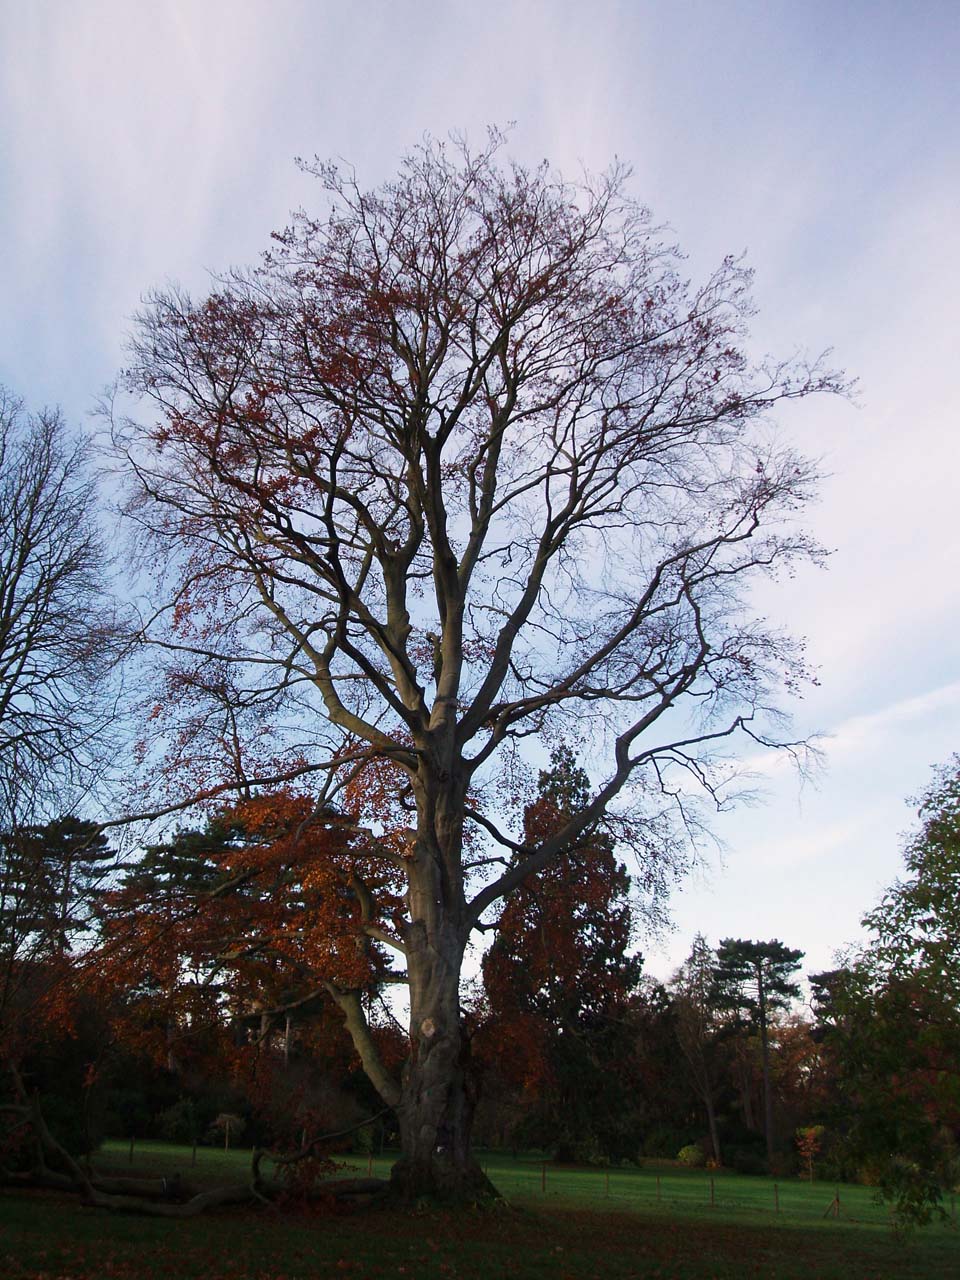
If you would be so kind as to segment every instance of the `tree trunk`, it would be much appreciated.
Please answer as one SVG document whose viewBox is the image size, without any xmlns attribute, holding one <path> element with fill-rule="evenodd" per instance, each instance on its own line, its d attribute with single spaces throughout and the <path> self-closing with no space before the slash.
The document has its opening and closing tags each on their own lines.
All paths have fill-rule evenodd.
<svg viewBox="0 0 960 1280">
<path fill-rule="evenodd" d="M 407 1200 L 426 1196 L 449 1200 L 485 1198 L 496 1194 L 471 1153 L 471 1135 L 478 1090 L 470 1062 L 470 1044 L 460 1009 L 460 973 L 467 936 L 462 865 L 463 808 L 466 784 L 453 750 L 424 770 L 414 785 L 418 812 L 418 829 L 408 876 L 409 923 L 405 937 L 410 1003 L 410 1051 L 402 1076 L 398 1113 L 402 1154 L 391 1175 L 395 1193 Z"/>
<path fill-rule="evenodd" d="M 435 757 L 412 780 L 419 822 L 406 859 L 407 886 L 403 946 L 410 1003 L 409 1052 L 399 1085 L 384 1065 L 370 1033 L 359 992 L 330 989 L 345 1015 L 347 1027 L 369 1078 L 386 1104 L 396 1110 L 401 1136 L 401 1156 L 391 1173 L 392 1194 L 407 1202 L 425 1197 L 457 1202 L 498 1196 L 471 1153 L 471 1137 L 477 1090 L 470 1059 L 470 1042 L 460 1012 L 460 977 L 463 954 L 469 932 L 463 882 L 462 845 L 465 787 L 462 771 L 449 743 L 442 768 Z M 423 747 L 424 759 L 431 753 L 429 741 Z"/>
<path fill-rule="evenodd" d="M 768 1168 L 768 1172 L 772 1172 L 774 1155 L 774 1127 L 772 1095 L 770 1077 L 769 1048 L 765 993 L 762 972 L 758 973 L 758 1001 L 761 1038 L 764 1103 L 764 1122 Z"/>
<path fill-rule="evenodd" d="M 713 1150 L 713 1158 L 718 1166 L 722 1163 L 721 1154 L 713 1096 L 712 1092 L 708 1089 L 703 1097 L 706 1105 L 711 1142 Z"/>
<path fill-rule="evenodd" d="M 443 949 L 428 947 L 408 957 L 410 965 L 411 1021 L 410 1054 L 403 1074 L 398 1115 L 401 1139 L 401 1156 L 391 1174 L 394 1192 L 405 1200 L 427 1197 L 449 1200 L 488 1198 L 497 1194 L 471 1153 L 471 1136 L 477 1093 L 470 1057 L 470 1043 L 462 1021 L 459 1000 L 461 947 L 452 938 Z"/>
<path fill-rule="evenodd" d="M 739 1093 L 744 1125 L 751 1132 L 756 1132 L 758 1128 L 754 1112 L 754 1097 L 755 1081 L 753 1064 L 747 1057 L 748 1047 L 742 1040 L 735 1048 L 735 1081 Z"/>
</svg>

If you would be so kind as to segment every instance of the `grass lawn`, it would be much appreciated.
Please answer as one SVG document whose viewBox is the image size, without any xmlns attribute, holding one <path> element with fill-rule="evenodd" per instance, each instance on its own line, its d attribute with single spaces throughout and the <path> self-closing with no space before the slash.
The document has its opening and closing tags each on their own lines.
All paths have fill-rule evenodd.
<svg viewBox="0 0 960 1280">
<path fill-rule="evenodd" d="M 779 1183 L 780 1213 L 776 1212 L 772 1180 L 714 1174 L 714 1203 L 711 1208 L 708 1173 L 672 1169 L 612 1170 L 608 1180 L 603 1171 L 547 1168 L 545 1192 L 541 1164 L 497 1155 L 484 1162 L 491 1178 L 508 1199 L 510 1208 L 460 1214 L 374 1210 L 335 1215 L 299 1209 L 227 1210 L 181 1222 L 105 1214 L 51 1193 L 11 1193 L 0 1196 L 0 1275 L 13 1280 L 65 1277 L 206 1277 L 210 1280 L 276 1280 L 310 1276 L 517 1278 L 625 1280 L 629 1277 L 770 1277 L 785 1280 L 937 1280 L 960 1275 L 960 1236 L 951 1226 L 926 1229 L 902 1245 L 892 1237 L 886 1213 L 873 1203 L 870 1189 L 842 1186 L 840 1219 L 822 1216 L 834 1195 L 833 1184 Z M 195 1181 L 235 1181 L 245 1175 L 250 1153 L 200 1149 L 196 1169 L 190 1167 L 190 1152 L 155 1142 L 137 1146 L 132 1170 L 142 1174 L 181 1171 Z M 117 1172 L 128 1169 L 126 1149 L 116 1143 L 102 1151 L 98 1164 Z M 386 1174 L 390 1161 L 373 1159 L 373 1172 Z"/>
</svg>

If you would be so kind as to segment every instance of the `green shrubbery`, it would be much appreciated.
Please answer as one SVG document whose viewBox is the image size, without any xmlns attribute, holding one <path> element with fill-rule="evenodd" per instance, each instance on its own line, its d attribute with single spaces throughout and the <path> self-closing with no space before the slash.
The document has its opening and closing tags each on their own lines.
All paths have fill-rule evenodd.
<svg viewBox="0 0 960 1280">
<path fill-rule="evenodd" d="M 705 1154 L 702 1148 L 697 1144 L 689 1144 L 682 1147 L 677 1154 L 677 1158 L 681 1164 L 687 1167 L 694 1168 L 700 1168 L 704 1166 L 706 1161 Z"/>
<path fill-rule="evenodd" d="M 657 1125 L 650 1128 L 643 1140 L 641 1151 L 642 1156 L 655 1159 L 673 1159 L 679 1148 L 689 1143 L 692 1136 L 689 1128 L 682 1128 L 666 1125 Z"/>
</svg>

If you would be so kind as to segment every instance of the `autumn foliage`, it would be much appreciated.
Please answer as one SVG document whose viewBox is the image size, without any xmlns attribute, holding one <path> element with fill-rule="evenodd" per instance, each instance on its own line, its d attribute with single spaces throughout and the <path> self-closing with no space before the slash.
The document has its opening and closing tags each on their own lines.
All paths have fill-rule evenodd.
<svg viewBox="0 0 960 1280">
<path fill-rule="evenodd" d="M 496 939 L 484 958 L 482 1016 L 477 1036 L 477 1053 L 513 1093 L 523 1122 L 518 1133 L 562 1153 L 615 1143 L 608 1120 L 632 1074 L 629 1023 L 642 960 L 630 956 L 635 921 L 629 898 L 630 880 L 608 837 L 596 830 L 582 848 L 571 850 L 511 894 L 499 916 Z M 525 837 L 532 844 L 545 839 L 563 823 L 566 812 L 582 803 L 588 780 L 570 750 L 555 750 L 550 770 L 541 772 L 538 798 L 525 809 Z"/>
<path fill-rule="evenodd" d="M 493 130 L 482 147 L 425 139 L 381 188 L 363 191 L 350 173 L 314 162 L 322 210 L 296 214 L 255 268 L 227 272 L 199 299 L 174 286 L 151 294 L 136 322 L 124 373 L 104 412 L 147 595 L 137 629 L 143 717 L 127 819 L 154 823 L 191 810 L 212 824 L 154 846 L 104 903 L 96 978 L 128 990 L 121 1009 L 139 1012 L 143 1039 L 176 1070 L 205 1025 L 268 1045 L 329 997 L 383 1106 L 394 1111 L 402 1148 L 392 1184 L 400 1197 L 484 1198 L 494 1193 L 470 1147 L 480 1084 L 473 1059 L 475 1025 L 461 997 L 462 961 L 476 936 L 502 929 L 489 961 L 490 1007 L 513 1028 L 551 1023 L 550 1075 L 566 1098 L 585 1094 L 571 1080 L 617 1081 L 636 963 L 623 957 L 630 936 L 623 859 L 644 898 L 663 896 L 699 827 L 689 792 L 723 803 L 733 746 L 784 746 L 778 700 L 808 679 L 801 645 L 747 611 L 757 584 L 822 554 L 797 517 L 816 487 L 817 469 L 768 430 L 767 417 L 788 402 L 844 385 L 820 360 L 752 361 L 748 333 L 750 271 L 728 256 L 699 285 L 633 195 L 623 166 L 570 183 L 549 168 L 504 162 L 505 137 Z M 593 770 L 524 813 L 511 803 L 511 779 L 556 742 L 584 740 Z M 403 1065 L 384 1050 L 379 994 L 401 979 L 410 997 Z"/>
</svg>

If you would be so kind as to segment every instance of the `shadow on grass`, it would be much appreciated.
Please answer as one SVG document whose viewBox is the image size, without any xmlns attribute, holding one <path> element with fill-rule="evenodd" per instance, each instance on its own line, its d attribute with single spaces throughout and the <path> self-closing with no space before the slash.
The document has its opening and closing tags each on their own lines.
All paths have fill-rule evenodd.
<svg viewBox="0 0 960 1280">
<path fill-rule="evenodd" d="M 111 1216 L 50 1194 L 17 1192 L 0 1197 L 0 1273 L 11 1280 L 44 1277 L 132 1279 L 136 1277 L 204 1277 L 208 1280 L 274 1280 L 342 1274 L 381 1280 L 391 1277 L 490 1279 L 621 1280 L 650 1276 L 736 1280 L 752 1276 L 783 1280 L 939 1280 L 960 1273 L 960 1241 L 952 1231 L 917 1237 L 901 1246 L 882 1228 L 827 1224 L 815 1231 L 782 1222 L 775 1225 L 698 1219 L 673 1215 L 522 1204 L 506 1214 L 373 1211 L 343 1215 L 297 1209 L 222 1211 L 200 1220 L 174 1222 Z"/>
</svg>

